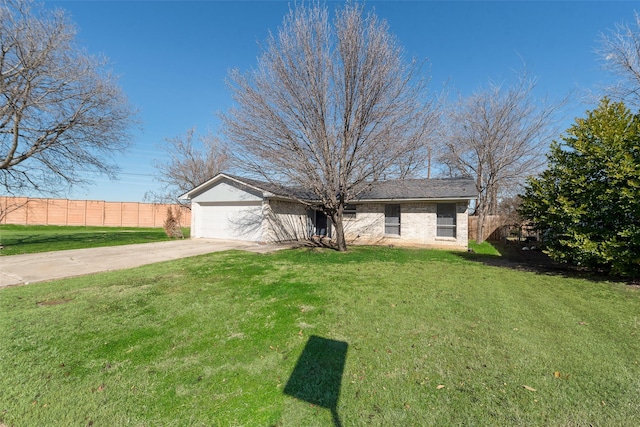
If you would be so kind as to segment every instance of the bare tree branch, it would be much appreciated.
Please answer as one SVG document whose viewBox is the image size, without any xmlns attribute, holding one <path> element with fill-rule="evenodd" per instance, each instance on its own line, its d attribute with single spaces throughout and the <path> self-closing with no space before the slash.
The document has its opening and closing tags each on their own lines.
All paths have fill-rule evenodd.
<svg viewBox="0 0 640 427">
<path fill-rule="evenodd" d="M 223 118 L 226 136 L 240 148 L 236 152 L 236 164 L 247 172 L 275 184 L 311 191 L 320 202 L 319 206 L 331 219 L 335 227 L 339 250 L 347 249 L 341 224 L 344 205 L 355 198 L 373 182 L 381 179 L 406 176 L 425 166 L 431 136 L 436 128 L 438 117 L 434 97 L 426 93 L 426 82 L 421 76 L 421 64 L 415 61 L 406 64 L 403 50 L 389 31 L 388 24 L 372 13 L 365 14 L 362 5 L 348 4 L 337 11 L 331 22 L 327 8 L 315 3 L 311 5 L 298 4 L 289 12 L 277 34 L 268 38 L 256 69 L 246 73 L 234 71 L 230 74 L 230 86 L 236 105 Z"/>
<path fill-rule="evenodd" d="M 129 128 L 136 121 L 133 112 L 115 79 L 105 68 L 107 61 L 87 54 L 74 43 L 76 29 L 61 10 L 51 11 L 29 0 L 1 0 L 0 5 L 0 186 L 10 193 L 26 190 L 56 193 L 66 187 L 87 182 L 86 172 L 91 171 L 114 177 L 118 167 L 106 161 L 115 153 L 129 146 Z"/>
<path fill-rule="evenodd" d="M 631 106 L 640 108 L 640 14 L 636 13 L 632 24 L 616 24 L 614 29 L 600 35 L 600 46 L 596 51 L 600 58 L 605 69 L 618 78 L 614 85 L 607 89 L 607 96 L 624 102 Z"/>
<path fill-rule="evenodd" d="M 478 196 L 475 212 L 478 217 L 478 233 L 475 240 L 483 242 L 483 221 L 486 216 L 496 214 L 500 197 L 511 195 L 527 177 L 537 172 L 545 163 L 544 154 L 552 139 L 558 132 L 555 122 L 555 115 L 566 102 L 568 98 L 554 104 L 536 99 L 533 92 L 537 82 L 523 73 L 515 84 L 508 86 L 490 83 L 488 87 L 475 93 L 469 97 L 458 101 L 451 110 L 448 118 L 447 135 L 444 139 L 446 148 L 441 157 L 452 173 L 475 177 Z"/>
<path fill-rule="evenodd" d="M 165 143 L 159 146 L 165 160 L 155 162 L 156 178 L 163 186 L 161 193 L 146 193 L 145 198 L 173 204 L 179 196 L 196 187 L 224 170 L 229 166 L 230 158 L 226 147 L 217 136 L 210 132 L 197 137 L 196 128 L 191 128 L 184 135 L 165 139 Z"/>
</svg>

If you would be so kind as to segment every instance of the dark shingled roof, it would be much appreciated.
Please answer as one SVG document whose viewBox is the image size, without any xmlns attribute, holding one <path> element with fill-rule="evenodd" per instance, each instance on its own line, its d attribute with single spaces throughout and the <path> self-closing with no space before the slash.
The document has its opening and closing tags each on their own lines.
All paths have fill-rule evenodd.
<svg viewBox="0 0 640 427">
<path fill-rule="evenodd" d="M 448 199 L 473 198 L 477 196 L 474 180 L 467 178 L 454 178 L 450 179 L 403 179 L 383 181 L 373 183 L 370 189 L 361 194 L 357 199 L 362 201 L 367 200 L 400 200 L 423 199 Z"/>
<path fill-rule="evenodd" d="M 357 197 L 355 201 L 398 200 L 453 199 L 471 199 L 477 197 L 474 180 L 469 178 L 429 179 L 401 179 L 382 181 L 372 183 L 370 188 Z M 315 198 L 312 193 L 301 189 L 291 189 L 266 182 L 248 178 L 225 174 L 232 179 L 277 196 L 288 198 L 292 196 L 302 199 L 311 200 Z"/>
</svg>

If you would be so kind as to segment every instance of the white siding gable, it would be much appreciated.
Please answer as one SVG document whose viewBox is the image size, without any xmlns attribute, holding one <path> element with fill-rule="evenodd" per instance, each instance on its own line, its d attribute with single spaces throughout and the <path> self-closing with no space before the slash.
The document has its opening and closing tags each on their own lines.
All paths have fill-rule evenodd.
<svg viewBox="0 0 640 427">
<path fill-rule="evenodd" d="M 224 181 L 220 181 L 220 182 L 192 198 L 192 201 L 197 203 L 210 202 L 249 202 L 262 201 L 263 198 L 259 195 L 257 191 L 254 194 L 243 189 L 238 188 Z"/>
</svg>

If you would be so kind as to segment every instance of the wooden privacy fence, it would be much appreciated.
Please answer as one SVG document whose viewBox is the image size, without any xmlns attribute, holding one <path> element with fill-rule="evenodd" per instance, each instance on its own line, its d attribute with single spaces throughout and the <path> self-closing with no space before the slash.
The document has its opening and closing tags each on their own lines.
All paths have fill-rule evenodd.
<svg viewBox="0 0 640 427">
<path fill-rule="evenodd" d="M 180 222 L 182 226 L 190 226 L 191 213 L 188 208 L 175 205 L 128 202 L 112 202 L 88 200 L 80 200 L 13 197 L 0 197 L 0 224 L 90 226 L 139 227 L 162 227 L 167 215 L 168 207 L 178 207 L 183 212 Z"/>
<path fill-rule="evenodd" d="M 498 241 L 507 236 L 502 235 L 503 228 L 506 224 L 506 219 L 498 215 L 491 215 L 485 218 L 483 234 L 485 240 L 494 241 Z M 478 216 L 469 216 L 468 233 L 468 238 L 475 241 L 477 232 Z"/>
</svg>

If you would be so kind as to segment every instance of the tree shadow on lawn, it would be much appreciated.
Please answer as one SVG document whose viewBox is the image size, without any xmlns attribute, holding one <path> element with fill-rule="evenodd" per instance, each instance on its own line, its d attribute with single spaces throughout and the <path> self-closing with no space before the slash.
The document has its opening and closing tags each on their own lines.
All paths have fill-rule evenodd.
<svg viewBox="0 0 640 427">
<path fill-rule="evenodd" d="M 91 242 L 94 244 L 104 245 L 114 243 L 126 244 L 136 242 L 140 243 L 148 240 L 150 242 L 158 241 L 157 233 L 150 232 L 120 231 L 81 231 L 83 232 L 65 233 L 46 233 L 30 235 L 24 235 L 13 237 L 4 237 L 2 243 L 6 248 L 21 247 L 27 248 L 33 245 L 43 245 L 50 244 L 55 245 L 57 251 L 61 245 L 69 245 L 70 248 L 82 247 L 82 245 Z"/>
<path fill-rule="evenodd" d="M 519 244 L 514 242 L 489 242 L 501 255 L 480 254 L 471 252 L 457 252 L 454 254 L 468 261 L 479 262 L 486 265 L 511 269 L 521 271 L 533 272 L 537 274 L 559 276 L 570 278 L 578 278 L 598 282 L 608 281 L 610 282 L 625 283 L 631 285 L 638 285 L 632 281 L 579 267 L 567 265 L 555 262 L 547 255 L 539 250 L 522 250 L 523 244 Z M 524 247 L 530 247 L 526 244 Z"/>
<path fill-rule="evenodd" d="M 307 239 L 294 242 L 292 242 L 292 248 L 309 248 L 310 250 L 319 249 L 337 249 L 337 247 L 331 239 L 324 237 L 313 236 Z"/>
<path fill-rule="evenodd" d="M 348 346 L 346 342 L 338 341 L 311 335 L 289 378 L 283 392 L 285 394 L 320 407 L 330 409 L 335 427 L 341 427 L 342 425 L 337 409 L 338 402 Z"/>
</svg>

